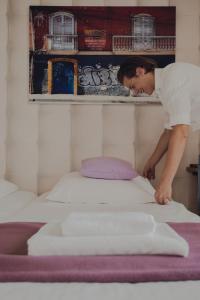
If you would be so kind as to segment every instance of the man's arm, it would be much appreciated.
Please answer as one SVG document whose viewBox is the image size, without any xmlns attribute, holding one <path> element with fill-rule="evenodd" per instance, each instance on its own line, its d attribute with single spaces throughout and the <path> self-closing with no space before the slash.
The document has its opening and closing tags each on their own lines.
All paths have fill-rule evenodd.
<svg viewBox="0 0 200 300">
<path fill-rule="evenodd" d="M 149 159 L 148 160 L 144 168 L 143 172 L 143 176 L 148 178 L 150 179 L 154 179 L 155 177 L 155 167 L 167 150 L 170 137 L 170 131 L 172 130 L 165 129 L 161 136 L 155 149 L 153 153 Z"/>
<path fill-rule="evenodd" d="M 171 131 L 168 146 L 168 148 L 166 160 L 162 175 L 158 186 L 156 189 L 155 198 L 158 203 L 163 204 L 167 203 L 168 200 L 170 200 L 172 191 L 171 186 L 175 175 L 181 160 L 185 147 L 189 131 L 189 125 L 181 125 L 183 124 L 179 125 L 173 126 L 173 129 Z"/>
<path fill-rule="evenodd" d="M 168 149 L 168 145 L 170 137 L 170 134 L 171 130 L 165 129 L 161 136 L 155 149 L 150 159 L 154 161 L 155 165 L 158 163 L 167 150 Z"/>
</svg>

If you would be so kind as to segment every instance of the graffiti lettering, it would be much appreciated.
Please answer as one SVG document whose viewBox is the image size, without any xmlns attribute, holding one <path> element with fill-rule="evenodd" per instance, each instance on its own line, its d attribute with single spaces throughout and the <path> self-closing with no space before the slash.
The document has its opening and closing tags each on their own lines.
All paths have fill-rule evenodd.
<svg viewBox="0 0 200 300">
<path fill-rule="evenodd" d="M 97 68 L 97 69 L 91 66 L 86 66 L 81 69 L 80 68 L 79 77 L 79 85 L 83 87 L 87 87 L 91 86 L 95 87 L 102 86 L 102 85 L 110 87 L 114 85 L 118 85 L 118 83 L 116 79 L 116 75 L 114 73 L 114 69 L 115 67 L 107 69 L 105 68 Z"/>
<path fill-rule="evenodd" d="M 114 66 L 110 64 L 107 68 L 103 67 L 99 64 L 96 64 L 95 67 L 91 66 L 82 66 L 84 67 L 79 66 L 79 85 L 82 94 L 91 95 L 117 95 L 115 96 L 121 95 L 128 96 L 129 94 L 129 90 L 120 85 L 118 81 L 117 80 L 117 72 L 119 68 L 119 66 Z"/>
</svg>

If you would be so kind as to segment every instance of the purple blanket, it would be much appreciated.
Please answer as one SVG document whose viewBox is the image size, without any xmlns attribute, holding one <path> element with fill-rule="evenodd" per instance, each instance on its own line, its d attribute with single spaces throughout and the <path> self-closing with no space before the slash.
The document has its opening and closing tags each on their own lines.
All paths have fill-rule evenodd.
<svg viewBox="0 0 200 300">
<path fill-rule="evenodd" d="M 44 224 L 40 223 L 5 223 L 0 225 L 0 282 L 21 282 L 25 281 L 34 282 L 133 282 L 167 281 L 188 280 L 200 280 L 200 224 L 196 223 L 170 223 L 171 226 L 184 238 L 189 242 L 190 248 L 190 252 L 189 257 L 185 258 L 176 256 L 137 255 L 133 256 L 43 256 L 27 256 L 26 240 L 38 230 Z"/>
</svg>

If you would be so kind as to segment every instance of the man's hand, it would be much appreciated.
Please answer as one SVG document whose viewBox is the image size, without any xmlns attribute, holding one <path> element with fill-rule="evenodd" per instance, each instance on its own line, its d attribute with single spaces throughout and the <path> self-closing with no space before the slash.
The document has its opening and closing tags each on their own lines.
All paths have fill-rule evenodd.
<svg viewBox="0 0 200 300">
<path fill-rule="evenodd" d="M 154 195 L 156 202 L 163 205 L 168 203 L 171 199 L 172 195 L 172 189 L 171 184 L 167 183 L 168 184 L 164 183 L 160 183 L 156 189 L 155 195 Z"/>
<path fill-rule="evenodd" d="M 149 180 L 154 179 L 155 179 L 155 164 L 151 161 L 153 160 L 148 160 L 146 164 L 145 165 L 143 172 L 143 177 L 145 177 L 149 179 Z"/>
</svg>

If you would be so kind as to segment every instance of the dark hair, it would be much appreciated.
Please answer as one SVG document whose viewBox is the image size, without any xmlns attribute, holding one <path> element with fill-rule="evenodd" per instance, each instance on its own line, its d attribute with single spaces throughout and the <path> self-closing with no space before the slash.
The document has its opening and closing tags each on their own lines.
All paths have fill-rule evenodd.
<svg viewBox="0 0 200 300">
<path fill-rule="evenodd" d="M 137 67 L 141 67 L 145 69 L 146 73 L 153 72 L 156 67 L 157 67 L 157 62 L 152 59 L 146 57 L 138 56 L 133 56 L 128 58 L 120 65 L 120 69 L 119 69 L 117 74 L 117 78 L 120 83 L 123 83 L 124 76 L 128 77 L 126 78 L 131 78 L 135 76 L 136 76 L 136 69 Z"/>
</svg>

